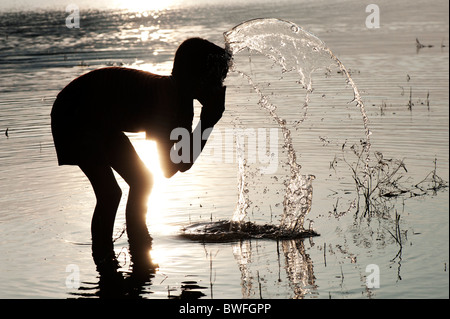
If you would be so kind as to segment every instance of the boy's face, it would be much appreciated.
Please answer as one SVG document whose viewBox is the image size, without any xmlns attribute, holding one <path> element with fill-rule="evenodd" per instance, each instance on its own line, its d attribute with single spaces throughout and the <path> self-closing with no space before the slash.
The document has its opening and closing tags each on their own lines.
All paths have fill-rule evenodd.
<svg viewBox="0 0 450 319">
<path fill-rule="evenodd" d="M 223 88 L 223 82 L 222 80 L 220 81 L 212 81 L 206 82 L 202 81 L 200 84 L 195 87 L 194 92 L 194 98 L 200 101 L 201 103 L 201 100 L 209 99 L 209 97 L 214 95 L 217 92 Z"/>
<path fill-rule="evenodd" d="M 209 91 L 205 93 L 205 95 L 198 99 L 202 105 L 202 109 L 201 111 L 200 118 L 202 122 L 205 127 L 211 127 L 215 125 L 220 119 L 225 109 L 225 95 L 226 89 L 225 85 L 220 87 L 216 87 Z"/>
<path fill-rule="evenodd" d="M 194 98 L 198 100 L 203 106 L 210 106 L 212 107 L 217 104 L 223 104 L 222 98 L 223 99 L 221 92 L 225 89 L 221 82 L 220 84 L 217 83 L 215 84 L 199 85 L 196 89 L 194 93 Z"/>
<path fill-rule="evenodd" d="M 223 83 L 227 75 L 229 67 L 230 59 L 230 55 L 222 49 L 220 49 L 222 52 L 216 54 L 212 54 L 207 57 L 206 66 L 206 71 L 203 75 L 202 80 L 202 84 L 211 89 L 223 87 Z"/>
</svg>

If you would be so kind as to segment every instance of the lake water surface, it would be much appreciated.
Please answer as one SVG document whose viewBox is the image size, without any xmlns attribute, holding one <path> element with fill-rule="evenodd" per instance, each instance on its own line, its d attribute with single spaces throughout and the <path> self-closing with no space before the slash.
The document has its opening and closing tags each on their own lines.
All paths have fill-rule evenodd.
<svg viewBox="0 0 450 319">
<path fill-rule="evenodd" d="M 0 24 L 0 298 L 62 298 L 97 297 L 102 294 L 90 247 L 90 222 L 95 204 L 95 197 L 88 180 L 77 167 L 58 167 L 50 127 L 50 110 L 58 92 L 74 78 L 90 70 L 110 65 L 120 65 L 169 75 L 176 47 L 187 37 L 200 36 L 223 46 L 223 32 L 246 20 L 262 17 L 273 17 L 291 21 L 321 38 L 350 71 L 365 104 L 371 132 L 371 151 L 383 153 L 384 158 L 403 160 L 407 169 L 399 182 L 409 188 L 422 181 L 437 163 L 436 173 L 445 181 L 449 181 L 449 82 L 448 1 L 378 1 L 380 12 L 380 29 L 366 28 L 366 4 L 351 0 L 333 4 L 323 1 L 246 2 L 218 5 L 213 0 L 197 5 L 179 3 L 169 9 L 139 10 L 95 8 L 95 1 L 85 7 L 80 3 L 80 28 L 67 29 L 65 8 L 55 4 L 43 10 L 1 7 Z M 167 180 L 155 172 L 156 182 L 150 201 L 147 223 L 154 240 L 150 258 L 159 266 L 134 292 L 139 297 L 164 299 L 176 296 L 217 298 L 449 298 L 449 205 L 447 187 L 418 197 L 408 193 L 386 201 L 385 215 L 363 216 L 353 210 L 342 214 L 356 195 L 351 172 L 340 156 L 343 143 L 349 147 L 364 137 L 361 115 L 351 101 L 353 97 L 342 75 L 333 70 L 330 74 L 317 73 L 306 119 L 293 134 L 302 174 L 315 174 L 312 206 L 305 225 L 311 225 L 321 236 L 302 240 L 250 240 L 221 243 L 203 243 L 180 238 L 180 229 L 192 223 L 230 219 L 238 202 L 238 166 L 235 146 L 221 148 L 221 139 L 216 134 L 191 170 Z M 225 135 L 238 127 L 271 129 L 277 127 L 258 105 L 258 99 L 247 82 L 234 72 L 227 79 L 227 110 L 215 130 Z M 253 170 L 248 175 L 250 204 L 247 220 L 259 223 L 278 223 L 281 217 L 280 193 L 285 170 L 283 148 L 277 148 L 277 172 L 258 176 Z M 301 119 L 304 94 L 296 85 L 272 76 L 271 63 L 258 65 L 258 57 L 248 62 L 257 81 L 273 86 L 274 98 L 283 108 L 286 119 Z M 126 184 L 118 178 L 124 192 L 115 224 L 115 249 L 125 275 L 130 272 L 126 233 L 121 236 L 125 220 Z M 154 146 L 140 134 L 129 134 L 135 147 L 151 168 L 155 166 Z M 376 274 L 380 287 L 368 287 L 366 277 Z M 433 47 L 416 48 L 416 37 L 422 43 Z M 72 280 L 74 271 L 79 275 L 79 286 Z M 395 239 L 396 229 L 400 232 L 401 244 Z M 346 152 L 349 163 L 354 159 Z"/>
</svg>

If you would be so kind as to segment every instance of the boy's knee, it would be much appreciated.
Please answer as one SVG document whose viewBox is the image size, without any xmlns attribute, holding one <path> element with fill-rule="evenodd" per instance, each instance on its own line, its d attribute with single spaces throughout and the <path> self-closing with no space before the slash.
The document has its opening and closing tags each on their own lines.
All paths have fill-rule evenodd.
<svg viewBox="0 0 450 319">
<path fill-rule="evenodd" d="M 112 185 L 106 189 L 104 193 L 103 194 L 103 199 L 105 199 L 109 202 L 114 205 L 118 205 L 121 199 L 122 195 L 122 191 L 118 184 L 114 185 Z"/>
<path fill-rule="evenodd" d="M 149 195 L 152 189 L 153 185 L 153 176 L 149 170 L 145 170 L 140 177 L 139 180 L 132 184 L 130 187 L 137 191 L 138 191 L 143 195 Z"/>
<path fill-rule="evenodd" d="M 151 171 L 147 171 L 143 178 L 143 183 L 142 187 L 143 191 L 146 195 L 149 195 L 152 189 L 153 185 L 153 175 L 149 172 Z"/>
<path fill-rule="evenodd" d="M 109 209 L 117 209 L 118 206 L 120 202 L 122 196 L 122 192 L 121 188 L 117 185 L 111 185 L 108 187 L 106 187 L 102 189 L 95 192 L 97 201 L 97 206 L 102 207 Z"/>
<path fill-rule="evenodd" d="M 122 192 L 121 188 L 117 185 L 115 185 L 111 190 L 111 197 L 112 197 L 114 201 L 120 202 L 121 196 L 122 198 Z"/>
</svg>

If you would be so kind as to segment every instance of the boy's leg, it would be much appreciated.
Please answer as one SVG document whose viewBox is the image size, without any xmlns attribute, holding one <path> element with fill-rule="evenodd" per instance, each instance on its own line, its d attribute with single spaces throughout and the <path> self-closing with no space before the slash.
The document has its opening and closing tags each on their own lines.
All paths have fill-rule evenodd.
<svg viewBox="0 0 450 319">
<path fill-rule="evenodd" d="M 129 193 L 126 208 L 126 214 L 127 232 L 130 244 L 130 247 L 133 251 L 133 247 L 140 249 L 150 249 L 151 244 L 151 240 L 146 223 L 146 219 L 148 204 L 148 199 L 153 183 L 153 179 L 152 175 L 146 166 L 140 158 L 126 135 L 122 133 L 115 138 L 112 150 L 109 155 L 109 159 L 111 166 L 125 181 L 129 186 Z"/>
<path fill-rule="evenodd" d="M 114 223 L 115 217 L 122 193 L 118 185 L 111 168 L 105 165 L 93 164 L 85 164 L 80 165 L 81 169 L 89 179 L 91 183 L 95 193 L 97 201 L 94 212 L 91 225 L 92 243 L 92 252 L 95 263 L 99 266 L 103 264 L 111 262 L 114 258 L 113 244 L 112 239 Z"/>
</svg>

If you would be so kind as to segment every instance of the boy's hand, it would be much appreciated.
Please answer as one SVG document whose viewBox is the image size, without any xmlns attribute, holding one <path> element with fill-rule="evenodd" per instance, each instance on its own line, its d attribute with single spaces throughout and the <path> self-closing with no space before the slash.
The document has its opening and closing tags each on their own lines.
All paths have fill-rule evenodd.
<svg viewBox="0 0 450 319">
<path fill-rule="evenodd" d="M 226 86 L 216 88 L 205 93 L 202 97 L 198 99 L 202 106 L 200 118 L 203 128 L 212 127 L 220 120 L 225 109 L 225 100 Z"/>
<path fill-rule="evenodd" d="M 163 173 L 166 178 L 170 178 L 174 175 L 179 171 L 183 173 L 184 172 L 188 170 L 192 167 L 193 163 L 183 163 L 183 162 L 176 164 L 172 162 L 166 162 L 163 169 Z"/>
<path fill-rule="evenodd" d="M 202 104 L 202 108 L 200 116 L 202 135 L 203 137 L 203 130 L 214 126 L 220 119 L 225 109 L 225 100 L 226 86 L 213 88 L 207 91 L 203 91 L 197 99 Z M 170 152 L 173 146 L 173 140 L 169 143 L 165 143 L 161 141 L 159 144 L 159 151 L 162 169 L 166 178 L 169 178 L 178 172 L 185 172 L 191 168 L 196 158 L 193 153 L 194 151 L 191 147 L 191 162 L 187 163 L 173 163 L 170 158 Z M 201 140 L 201 150 L 203 150 L 206 140 Z M 191 143 L 193 138 L 191 133 Z M 192 119 L 190 119 L 191 123 Z"/>
<path fill-rule="evenodd" d="M 170 153 L 173 149 L 174 145 L 173 141 L 166 142 L 162 141 L 157 142 L 158 152 L 160 159 L 160 166 L 162 170 L 165 177 L 169 178 L 176 174 L 179 171 L 184 172 L 190 169 L 193 164 L 192 162 L 186 163 L 182 162 L 178 163 L 174 163 L 171 158 Z"/>
</svg>

